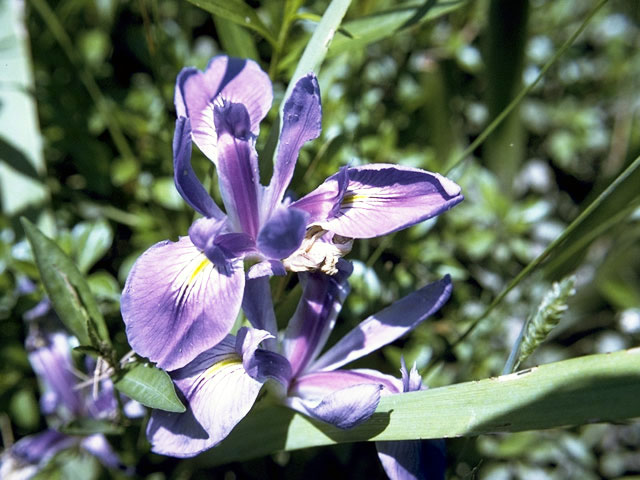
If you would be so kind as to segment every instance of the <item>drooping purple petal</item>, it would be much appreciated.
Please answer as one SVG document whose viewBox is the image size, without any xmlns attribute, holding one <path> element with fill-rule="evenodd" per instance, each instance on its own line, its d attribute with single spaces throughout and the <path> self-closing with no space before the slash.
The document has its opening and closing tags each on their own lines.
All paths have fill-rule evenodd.
<svg viewBox="0 0 640 480">
<path fill-rule="evenodd" d="M 74 388 L 78 379 L 74 376 L 70 350 L 69 336 L 60 332 L 47 334 L 37 331 L 31 330 L 27 340 L 27 349 L 30 350 L 29 360 L 36 375 L 42 380 L 44 390 L 41 400 L 41 408 L 44 414 L 51 414 L 55 412 L 68 419 L 80 416 L 85 412 L 84 404 L 79 391 Z"/>
<path fill-rule="evenodd" d="M 295 378 L 290 387 L 290 395 L 310 399 L 318 399 L 324 397 L 333 391 L 339 390 L 366 383 L 383 386 L 382 395 L 399 393 L 402 392 L 402 384 L 400 380 L 392 376 L 370 369 L 355 369 L 353 370 L 341 370 L 305 373 Z"/>
<path fill-rule="evenodd" d="M 283 353 L 291 364 L 294 375 L 297 375 L 305 369 L 309 363 L 313 361 L 324 345 L 332 329 L 345 297 L 348 293 L 349 287 L 347 281 L 350 270 L 331 276 L 320 273 L 310 273 L 298 274 L 303 286 L 303 293 L 296 310 L 285 331 L 282 346 Z M 344 265 L 350 267 L 350 263 Z"/>
<path fill-rule="evenodd" d="M 172 370 L 185 365 L 206 349 L 220 341 L 231 329 L 241 305 L 244 277 L 242 261 L 238 259 L 229 263 L 229 271 L 222 272 L 202 253 L 193 244 L 189 237 L 183 237 L 177 242 L 163 241 L 151 247 L 137 260 L 128 277 L 121 300 L 121 308 L 130 345 L 140 355 L 148 358 L 162 368 Z"/>
<path fill-rule="evenodd" d="M 342 199 L 347 189 L 349 181 L 348 171 L 348 167 L 343 167 L 338 172 L 327 179 L 317 188 L 297 201 L 292 203 L 290 207 L 300 209 L 307 212 L 309 215 L 308 223 L 311 224 L 324 221 L 329 218 L 333 218 L 338 213 Z"/>
<path fill-rule="evenodd" d="M 248 320 L 254 328 L 267 331 L 275 337 L 277 334 L 277 326 L 268 276 L 259 278 L 246 280 L 242 304 L 242 308 Z M 275 348 L 275 341 L 267 344 Z M 269 342 L 268 338 L 265 342 Z"/>
<path fill-rule="evenodd" d="M 318 83 L 314 74 L 310 73 L 298 80 L 285 104 L 283 111 L 283 123 L 274 168 L 274 172 L 266 194 L 267 199 L 264 204 L 267 212 L 274 208 L 280 203 L 291 180 L 300 149 L 308 141 L 316 138 L 320 135 L 322 116 L 320 94 Z"/>
<path fill-rule="evenodd" d="M 190 119 L 183 117 L 179 117 L 176 122 L 173 144 L 174 180 L 177 190 L 186 202 L 197 212 L 206 217 L 211 217 L 219 220 L 225 217 L 224 213 L 220 210 L 197 177 L 191 165 L 191 136 Z"/>
<path fill-rule="evenodd" d="M 423 321 L 441 308 L 448 299 L 452 290 L 451 278 L 447 275 L 442 279 L 426 286 L 406 296 L 380 312 L 366 319 L 339 341 L 319 358 L 310 368 L 314 371 L 323 370 L 334 370 L 344 365 L 384 346 L 410 331 Z"/>
<path fill-rule="evenodd" d="M 297 250 L 305 236 L 308 214 L 301 210 L 294 208 L 278 208 L 262 227 L 257 238 L 257 246 L 261 253 L 268 258 L 275 259 L 283 259 L 287 257 Z"/>
<path fill-rule="evenodd" d="M 43 432 L 25 437 L 20 440 L 12 446 L 9 452 L 11 456 L 14 456 L 25 463 L 44 466 L 54 455 L 63 450 L 69 448 L 78 443 L 78 438 L 63 434 L 51 429 L 48 429 Z"/>
<path fill-rule="evenodd" d="M 228 336 L 217 345 L 198 356 L 193 362 L 171 374 L 178 389 L 186 401 L 187 411 L 182 414 L 153 410 L 147 429 L 147 436 L 155 453 L 178 457 L 191 457 L 217 444 L 224 439 L 240 420 L 248 413 L 255 401 L 262 386 L 262 382 L 257 381 L 247 374 L 237 353 L 234 337 Z"/>
<path fill-rule="evenodd" d="M 322 398 L 319 402 L 314 399 L 299 397 L 288 397 L 286 401 L 288 406 L 309 416 L 343 429 L 351 428 L 369 419 L 377 407 L 380 397 L 382 385 L 366 383 L 334 391 Z"/>
<path fill-rule="evenodd" d="M 444 440 L 413 440 L 409 441 L 397 441 L 375 442 L 379 457 L 385 471 L 390 480 L 444 480 L 446 469 L 446 453 Z"/>
<path fill-rule="evenodd" d="M 122 465 L 119 458 L 110 445 L 104 435 L 100 434 L 93 434 L 82 439 L 80 443 L 81 448 L 96 456 L 104 466 L 116 469 L 123 466 Z"/>
<path fill-rule="evenodd" d="M 440 175 L 414 168 L 385 164 L 373 164 L 348 169 L 349 184 L 346 191 L 340 200 L 339 207 L 324 219 L 318 218 L 313 220 L 325 229 L 346 237 L 357 238 L 369 238 L 384 235 L 410 226 L 438 215 L 451 208 L 463 200 L 460 187 L 452 181 Z M 335 183 L 332 176 L 328 181 Z M 312 197 L 316 194 L 312 192 L 308 196 Z"/>
<path fill-rule="evenodd" d="M 230 102 L 244 105 L 250 117 L 250 131 L 256 137 L 259 132 L 259 124 L 271 106 L 273 94 L 270 79 L 254 61 L 220 56 L 212 58 L 204 73 L 192 67 L 183 69 L 177 77 L 175 96 L 175 103 L 178 117 L 190 117 L 193 133 L 193 139 L 203 153 L 212 161 L 217 162 L 217 136 L 213 116 L 213 102 L 217 97 Z"/>
<path fill-rule="evenodd" d="M 218 164 L 217 162 L 220 190 L 227 213 L 235 231 L 241 231 L 256 239 L 260 222 L 259 207 L 261 188 L 259 181 L 258 162 L 253 140 L 251 138 L 249 116 L 243 104 L 215 104 L 213 114 L 216 127 L 218 131 Z"/>
<path fill-rule="evenodd" d="M 274 339 L 272 334 L 266 331 L 253 328 L 242 327 L 238 332 L 236 339 L 236 353 L 241 356 L 244 369 L 251 377 L 261 382 L 271 379 L 278 381 L 282 386 L 283 393 L 285 392 L 291 377 L 291 368 L 289 362 L 281 355 L 275 352 L 262 349 L 258 349 L 259 344 Z"/>
</svg>

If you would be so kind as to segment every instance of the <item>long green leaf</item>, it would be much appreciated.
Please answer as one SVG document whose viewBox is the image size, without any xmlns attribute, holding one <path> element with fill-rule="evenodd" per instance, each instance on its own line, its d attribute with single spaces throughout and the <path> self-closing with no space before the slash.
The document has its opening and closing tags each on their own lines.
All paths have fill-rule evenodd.
<svg viewBox="0 0 640 480">
<path fill-rule="evenodd" d="M 376 412 L 368 422 L 349 430 L 341 430 L 313 420 L 282 407 L 271 406 L 254 409 L 219 446 L 198 458 L 199 463 L 209 465 L 243 460 L 276 452 L 344 442 L 447 438 L 497 432 L 511 432 L 567 426 L 596 422 L 616 422 L 640 416 L 640 347 L 632 350 L 588 356 L 554 363 L 503 376 L 422 391 L 383 397 Z"/>
<path fill-rule="evenodd" d="M 34 84 L 24 22 L 24 3 L 14 1 L 0 2 L 0 30 L 3 42 L 0 52 L 0 76 L 2 84 L 0 92 L 0 207 L 3 213 L 13 217 L 29 207 L 35 207 L 42 212 L 42 204 L 48 202 L 49 193 L 42 180 L 45 168 L 41 147 L 42 143 L 39 131 L 35 99 L 33 94 Z"/>
<path fill-rule="evenodd" d="M 78 339 L 82 345 L 92 345 L 100 349 L 100 342 L 110 344 L 107 328 L 102 315 L 98 308 L 95 300 L 85 279 L 76 266 L 71 260 L 56 244 L 25 218 L 21 218 L 22 225 L 33 250 L 35 258 L 44 286 L 56 312 L 64 324 Z"/>
<path fill-rule="evenodd" d="M 136 364 L 135 366 L 123 372 L 114 384 L 117 389 L 131 398 L 149 407 L 174 412 L 184 412 L 185 408 L 179 399 L 175 391 L 173 383 L 167 373 L 149 364 Z"/>
<path fill-rule="evenodd" d="M 321 20 L 314 31 L 298 63 L 284 96 L 284 100 L 281 106 L 282 109 L 297 80 L 310 72 L 315 72 L 317 73 L 328 51 L 334 37 L 340 26 L 345 14 L 351 3 L 351 0 L 332 0 L 330 4 L 323 15 Z"/>
<path fill-rule="evenodd" d="M 438 18 L 457 9 L 466 4 L 468 0 L 436 0 L 438 1 L 410 2 L 399 5 L 392 9 L 361 17 L 344 23 L 342 27 L 346 32 L 337 34 L 329 50 L 329 57 L 354 49 L 361 49 L 370 44 L 391 36 L 400 31 Z"/>
<path fill-rule="evenodd" d="M 276 43 L 275 37 L 258 16 L 255 10 L 247 5 L 243 0 L 187 0 L 191 3 L 217 16 L 255 31 L 263 37 L 273 45 Z"/>
</svg>

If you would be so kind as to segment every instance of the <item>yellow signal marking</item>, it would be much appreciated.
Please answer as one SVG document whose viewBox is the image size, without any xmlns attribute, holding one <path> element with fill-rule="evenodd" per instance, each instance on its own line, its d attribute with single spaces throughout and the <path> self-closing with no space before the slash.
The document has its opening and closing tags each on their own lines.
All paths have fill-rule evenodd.
<svg viewBox="0 0 640 480">
<path fill-rule="evenodd" d="M 200 263 L 194 270 L 188 282 L 190 284 L 194 281 L 195 277 L 210 263 L 211 263 L 209 259 L 205 257 Z"/>
<path fill-rule="evenodd" d="M 228 366 L 237 365 L 243 363 L 240 357 L 236 355 L 233 355 L 218 362 L 213 365 L 205 371 L 204 376 L 206 377 L 210 377 L 214 375 L 222 369 Z"/>
</svg>

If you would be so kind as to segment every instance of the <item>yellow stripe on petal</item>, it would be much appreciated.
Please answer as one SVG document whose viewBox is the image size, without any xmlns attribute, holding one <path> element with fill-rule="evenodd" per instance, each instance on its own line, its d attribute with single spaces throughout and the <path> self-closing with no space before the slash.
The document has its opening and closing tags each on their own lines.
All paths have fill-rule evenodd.
<svg viewBox="0 0 640 480">
<path fill-rule="evenodd" d="M 367 195 L 350 193 L 346 193 L 343 198 L 340 206 L 351 205 L 359 201 L 368 199 L 370 197 Z"/>
<path fill-rule="evenodd" d="M 188 284 L 191 284 L 199 273 L 207 266 L 211 263 L 209 259 L 205 257 L 200 263 L 194 270 L 190 278 L 189 279 Z"/>
<path fill-rule="evenodd" d="M 222 369 L 226 367 L 231 366 L 238 365 L 242 363 L 242 359 L 237 355 L 233 355 L 222 360 L 216 363 L 209 368 L 204 372 L 204 377 L 212 377 Z"/>
</svg>

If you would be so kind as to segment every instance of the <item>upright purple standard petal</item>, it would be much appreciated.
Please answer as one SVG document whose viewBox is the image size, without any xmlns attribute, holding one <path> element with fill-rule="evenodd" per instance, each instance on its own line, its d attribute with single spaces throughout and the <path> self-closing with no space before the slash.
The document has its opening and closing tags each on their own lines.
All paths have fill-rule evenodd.
<svg viewBox="0 0 640 480">
<path fill-rule="evenodd" d="M 410 331 L 427 318 L 439 310 L 449 298 L 452 289 L 451 278 L 447 275 L 442 279 L 406 296 L 380 312 L 368 318 L 346 335 L 309 367 L 314 371 L 323 371 L 334 370 L 344 365 L 384 346 Z"/>
<path fill-rule="evenodd" d="M 224 439 L 240 420 L 248 413 L 255 401 L 262 386 L 262 382 L 255 380 L 244 369 L 242 359 L 238 354 L 234 337 L 228 336 L 217 345 L 198 356 L 193 362 L 171 374 L 178 389 L 186 400 L 187 411 L 181 414 L 154 410 L 147 428 L 147 435 L 155 453 L 179 457 L 191 457 L 217 444 Z"/>
<path fill-rule="evenodd" d="M 184 199 L 192 208 L 205 217 L 211 217 L 217 219 L 223 219 L 225 216 L 207 192 L 193 171 L 191 164 L 191 134 L 190 119 L 183 117 L 179 117 L 176 122 L 173 144 L 174 178 L 175 184 L 178 191 Z"/>
<path fill-rule="evenodd" d="M 240 308 L 245 277 L 240 259 L 229 264 L 229 271 L 222 272 L 196 247 L 188 237 L 183 237 L 176 243 L 167 241 L 158 243 L 145 252 L 136 262 L 128 277 L 122 297 L 121 308 L 128 339 L 133 349 L 140 355 L 148 358 L 162 368 L 172 370 L 185 365 L 201 353 L 224 338 L 231 328 Z"/>
<path fill-rule="evenodd" d="M 215 104 L 213 113 L 215 124 L 218 134 L 218 170 L 220 190 L 227 212 L 235 231 L 244 232 L 254 239 L 257 237 L 260 222 L 259 211 L 259 204 L 261 189 L 259 182 L 258 162 L 250 130 L 250 122 L 249 115 L 244 105 L 223 101 Z"/>
<path fill-rule="evenodd" d="M 308 141 L 316 138 L 320 135 L 322 115 L 320 93 L 318 83 L 314 74 L 310 73 L 298 80 L 285 104 L 283 111 L 283 124 L 272 178 L 267 190 L 267 199 L 263 205 L 267 212 L 274 208 L 280 203 L 291 180 L 300 149 Z"/>
<path fill-rule="evenodd" d="M 450 180 L 439 175 L 418 169 L 387 164 L 373 164 L 348 169 L 348 185 L 337 206 L 326 218 L 312 218 L 325 229 L 346 237 L 357 238 L 369 238 L 384 235 L 402 229 L 438 215 L 464 200 L 459 186 Z M 293 205 L 297 208 L 304 208 L 299 205 L 306 203 L 305 197 Z M 313 198 L 318 194 L 311 192 L 308 197 Z M 334 177 L 330 177 L 326 182 L 335 182 Z"/>
<path fill-rule="evenodd" d="M 253 61 L 220 56 L 211 59 L 206 70 L 202 72 L 192 67 L 183 69 L 177 78 L 175 94 L 175 103 L 178 117 L 188 117 L 191 122 L 193 139 L 203 153 L 212 161 L 217 162 L 217 134 L 213 116 L 213 103 L 216 98 L 222 98 L 230 102 L 244 105 L 250 117 L 250 130 L 254 137 L 258 135 L 260 122 L 267 113 L 271 105 L 273 97 L 271 83 L 266 73 Z"/>
</svg>

